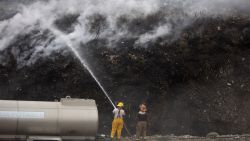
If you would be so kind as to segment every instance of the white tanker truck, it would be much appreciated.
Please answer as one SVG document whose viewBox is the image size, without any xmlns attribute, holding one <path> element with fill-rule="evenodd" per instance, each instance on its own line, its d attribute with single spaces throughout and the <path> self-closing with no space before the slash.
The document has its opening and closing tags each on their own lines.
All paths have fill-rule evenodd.
<svg viewBox="0 0 250 141">
<path fill-rule="evenodd" d="M 14 139 L 31 141 L 36 140 L 73 140 L 94 139 L 97 133 L 98 127 L 98 112 L 96 104 L 94 100 L 76 99 L 71 98 L 63 98 L 58 102 L 27 101 L 0 100 L 0 140 L 10 140 Z"/>
</svg>

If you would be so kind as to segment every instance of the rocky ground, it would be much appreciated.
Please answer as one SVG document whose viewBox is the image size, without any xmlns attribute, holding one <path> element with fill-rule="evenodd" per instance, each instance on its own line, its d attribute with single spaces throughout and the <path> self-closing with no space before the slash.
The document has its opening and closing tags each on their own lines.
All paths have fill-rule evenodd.
<svg viewBox="0 0 250 141">
<path fill-rule="evenodd" d="M 224 135 L 210 136 L 202 137 L 186 135 L 180 136 L 168 135 L 164 136 L 158 135 L 153 136 L 149 136 L 145 138 L 145 141 L 230 141 L 248 141 L 250 140 L 250 136 L 247 134 L 243 135 Z M 121 141 L 135 141 L 135 138 L 133 137 L 131 138 L 125 137 L 121 139 L 123 140 Z M 111 139 L 106 138 L 106 139 L 97 138 L 96 140 L 110 141 L 109 140 Z"/>
</svg>

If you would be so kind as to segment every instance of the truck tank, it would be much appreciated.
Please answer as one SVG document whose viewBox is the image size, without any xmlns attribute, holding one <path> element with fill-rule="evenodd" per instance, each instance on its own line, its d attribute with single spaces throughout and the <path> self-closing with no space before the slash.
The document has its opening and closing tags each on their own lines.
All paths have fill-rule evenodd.
<svg viewBox="0 0 250 141">
<path fill-rule="evenodd" d="M 67 98 L 63 98 L 58 102 L 53 102 L 31 101 L 24 101 L 4 100 L 0 100 L 0 135 L 18 135 L 33 136 L 31 135 L 48 136 L 92 136 L 92 137 L 96 135 L 98 128 L 98 113 L 96 104 L 94 100 L 77 99 Z"/>
</svg>

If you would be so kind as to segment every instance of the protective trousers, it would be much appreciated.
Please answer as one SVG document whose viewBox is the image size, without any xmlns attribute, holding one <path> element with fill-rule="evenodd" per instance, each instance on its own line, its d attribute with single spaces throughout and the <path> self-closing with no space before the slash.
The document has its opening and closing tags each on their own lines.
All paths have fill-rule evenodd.
<svg viewBox="0 0 250 141">
<path fill-rule="evenodd" d="M 139 121 L 137 122 L 136 131 L 136 139 L 139 140 L 142 135 L 143 141 L 146 135 L 147 127 L 147 122 L 145 121 Z"/>
<path fill-rule="evenodd" d="M 112 124 L 111 139 L 112 137 L 113 139 L 117 131 L 117 139 L 120 139 L 121 138 L 121 134 L 124 122 L 122 118 L 115 118 L 112 123 Z"/>
</svg>

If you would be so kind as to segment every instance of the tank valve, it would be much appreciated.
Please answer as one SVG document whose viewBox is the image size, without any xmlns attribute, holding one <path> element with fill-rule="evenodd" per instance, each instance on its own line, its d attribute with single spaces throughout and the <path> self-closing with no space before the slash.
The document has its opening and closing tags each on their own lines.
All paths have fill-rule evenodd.
<svg viewBox="0 0 250 141">
<path fill-rule="evenodd" d="M 67 96 L 64 98 L 68 99 L 71 99 L 71 96 Z"/>
</svg>

